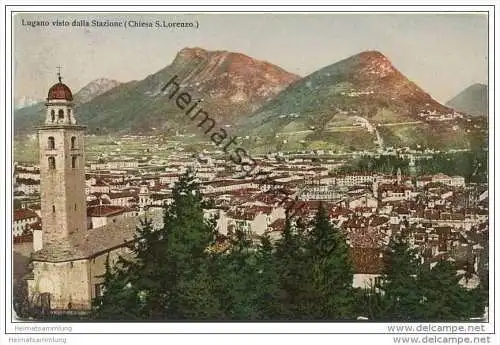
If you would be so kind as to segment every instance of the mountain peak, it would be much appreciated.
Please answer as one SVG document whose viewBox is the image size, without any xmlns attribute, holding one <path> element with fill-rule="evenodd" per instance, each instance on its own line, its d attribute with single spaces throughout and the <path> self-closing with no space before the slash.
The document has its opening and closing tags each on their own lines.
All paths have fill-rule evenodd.
<svg viewBox="0 0 500 345">
<path fill-rule="evenodd" d="M 180 76 L 184 85 L 189 86 L 201 93 L 209 91 L 211 98 L 229 98 L 232 102 L 243 103 L 250 101 L 260 103 L 277 93 L 301 77 L 285 71 L 281 68 L 266 61 L 255 59 L 242 53 L 223 50 L 207 50 L 197 47 L 185 47 L 179 51 L 172 65 L 187 71 L 186 66 L 191 67 L 185 76 Z"/>
<path fill-rule="evenodd" d="M 209 53 L 208 51 L 199 47 L 185 47 L 178 52 L 178 56 L 190 59 L 198 57 L 206 57 Z"/>
<path fill-rule="evenodd" d="M 208 50 L 198 47 L 185 47 L 178 52 L 177 56 L 187 60 L 198 59 L 224 59 L 229 58 L 233 64 L 234 63 L 247 65 L 262 64 L 271 64 L 265 61 L 261 61 L 253 58 L 241 53 L 237 52 L 232 52 L 224 50 Z"/>
<path fill-rule="evenodd" d="M 486 84 L 480 83 L 475 83 L 468 87 L 470 89 L 479 89 L 479 90 L 483 89 L 487 91 L 488 87 Z"/>
<path fill-rule="evenodd" d="M 463 90 L 457 95 L 449 101 L 448 100 L 447 105 L 459 111 L 475 116 L 488 116 L 488 86 L 484 84 L 480 83 L 476 83 Z"/>
<path fill-rule="evenodd" d="M 397 69 L 393 66 L 391 62 L 385 55 L 378 51 L 364 51 L 352 57 L 359 61 L 358 72 L 362 75 L 367 75 L 373 77 L 377 77 L 381 78 L 397 74 Z"/>
<path fill-rule="evenodd" d="M 190 87 L 195 93 L 209 95 L 214 101 L 219 100 L 231 103 L 225 107 L 230 108 L 233 104 L 242 105 L 249 105 L 248 111 L 252 111 L 264 102 L 278 93 L 300 77 L 288 72 L 277 66 L 265 61 L 258 60 L 241 53 L 222 50 L 209 51 L 198 47 L 187 47 L 180 50 L 172 64 L 187 73 L 179 76 L 183 85 Z"/>
<path fill-rule="evenodd" d="M 377 50 L 368 50 L 361 52 L 356 55 L 359 57 L 375 59 L 387 59 L 387 58 L 384 54 Z"/>
<path fill-rule="evenodd" d="M 116 87 L 122 83 L 115 80 L 110 79 L 106 78 L 99 78 L 90 82 L 77 92 L 75 99 L 80 103 L 84 103 L 89 101 Z"/>
<path fill-rule="evenodd" d="M 435 132 L 426 136 L 423 129 L 434 128 L 436 119 L 440 119 L 450 115 L 454 111 L 437 102 L 428 94 L 396 69 L 385 55 L 379 51 L 364 51 L 327 66 L 307 76 L 289 87 L 271 102 L 243 120 L 241 126 L 253 135 L 269 138 L 272 142 L 279 132 L 281 140 L 286 140 L 291 147 L 297 143 L 295 133 L 309 133 L 306 137 L 328 147 L 328 142 L 339 144 L 348 150 L 351 145 L 342 143 L 354 143 L 353 138 L 371 136 L 373 139 L 360 141 L 360 148 L 375 147 L 384 143 L 384 134 L 391 144 L 412 144 L 423 138 L 422 143 L 431 139 Z M 367 121 L 374 124 L 368 130 L 358 129 L 359 121 Z M 383 126 L 378 133 L 375 127 L 379 125 Z M 350 130 L 343 132 L 346 127 Z"/>
</svg>

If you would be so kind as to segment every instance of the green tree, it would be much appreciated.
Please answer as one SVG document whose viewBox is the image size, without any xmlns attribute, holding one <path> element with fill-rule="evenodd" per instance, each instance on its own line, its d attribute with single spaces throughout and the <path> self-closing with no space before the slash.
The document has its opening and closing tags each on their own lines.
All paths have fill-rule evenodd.
<svg viewBox="0 0 500 345">
<path fill-rule="evenodd" d="M 353 277 L 353 267 L 349 256 L 348 247 L 345 238 L 341 232 L 333 227 L 329 220 L 328 214 L 323 204 L 320 204 L 307 242 L 309 260 L 308 263 L 308 271 L 310 279 L 310 284 L 309 293 L 307 297 L 309 301 L 308 306 L 310 317 L 317 319 L 342 320 L 352 319 L 355 317 L 354 298 L 354 292 L 352 287 Z"/>
<path fill-rule="evenodd" d="M 161 232 L 162 242 L 162 274 L 164 283 L 161 287 L 161 296 L 165 304 L 165 310 L 164 317 L 171 319 L 184 319 L 192 317 L 200 304 L 208 303 L 213 307 L 217 304 L 214 299 L 214 293 L 211 286 L 207 281 L 213 260 L 207 249 L 215 244 L 216 230 L 214 222 L 205 220 L 203 211 L 204 203 L 197 183 L 191 171 L 187 171 L 175 186 L 172 192 L 173 200 L 172 204 L 166 207 L 164 219 L 164 226 Z M 201 316 L 205 317 L 218 316 L 218 312 L 215 307 L 212 312 Z M 188 285 L 190 290 L 185 290 Z M 197 296 L 191 291 L 196 291 Z"/>
<path fill-rule="evenodd" d="M 303 231 L 299 231 L 298 227 L 294 226 L 288 210 L 286 214 L 285 224 L 281 238 L 277 241 L 275 254 L 278 273 L 278 279 L 279 291 L 277 297 L 280 308 L 277 312 L 277 319 L 286 320 L 297 320 L 308 316 L 303 304 L 308 301 L 306 300 L 308 286 L 307 273 L 307 256 L 305 238 Z"/>
<path fill-rule="evenodd" d="M 420 291 L 419 291 L 416 277 L 420 263 L 416 250 L 410 248 L 407 242 L 402 238 L 398 236 L 391 239 L 387 250 L 384 256 L 384 273 L 381 280 L 377 285 L 377 290 L 384 295 L 384 301 L 380 301 L 379 315 L 374 315 L 376 319 L 391 321 L 401 321 L 399 322 L 414 320 L 417 314 L 419 304 L 422 298 Z M 374 294 L 374 298 L 378 298 Z"/>
<path fill-rule="evenodd" d="M 246 232 L 241 229 L 237 229 L 229 252 L 219 257 L 218 288 L 223 312 L 227 319 L 244 321 L 253 320 L 269 320 L 279 316 L 280 305 L 278 299 L 279 291 L 278 269 L 276 264 L 275 250 L 267 234 L 262 236 L 259 245 L 253 244 Z"/>
<path fill-rule="evenodd" d="M 438 261 L 431 269 L 429 265 L 423 265 L 418 275 L 418 283 L 424 297 L 419 307 L 418 316 L 421 320 L 430 321 L 464 321 L 476 316 L 481 316 L 484 309 L 480 288 L 473 289 L 469 290 L 459 284 L 460 280 L 464 278 L 464 275 L 458 275 L 456 269 L 453 264 L 447 261 Z"/>
<path fill-rule="evenodd" d="M 281 306 L 279 302 L 280 291 L 279 286 L 279 273 L 276 263 L 275 249 L 268 235 L 261 236 L 261 243 L 256 253 L 256 265 L 257 269 L 256 286 L 256 301 L 259 312 L 259 318 L 262 320 L 273 320 L 281 315 Z"/>
<path fill-rule="evenodd" d="M 459 284 L 464 275 L 458 275 L 455 266 L 447 261 L 439 261 L 432 267 L 427 263 L 423 263 L 418 257 L 415 249 L 411 249 L 406 241 L 400 237 L 396 237 L 391 240 L 386 254 L 385 271 L 380 281 L 373 287 L 364 291 L 363 299 L 367 306 L 368 318 L 379 321 L 393 321 L 397 322 L 416 321 L 463 321 L 482 316 L 487 298 L 481 286 L 472 289 L 468 289 Z"/>
<path fill-rule="evenodd" d="M 368 287 L 364 288 L 360 288 L 355 291 L 356 301 L 356 312 L 357 316 L 367 317 L 370 320 L 375 320 L 380 321 L 384 319 L 388 315 L 390 306 L 389 302 L 385 294 L 380 292 L 377 284 L 372 282 Z"/>
<path fill-rule="evenodd" d="M 232 238 L 230 251 L 218 259 L 218 286 L 217 290 L 221 301 L 221 307 L 226 318 L 230 320 L 238 320 L 242 321 L 255 320 L 260 318 L 257 301 L 257 293 L 256 289 L 258 281 L 256 260 L 255 253 L 247 234 L 243 229 L 239 228 L 235 230 L 234 238 Z"/>
<path fill-rule="evenodd" d="M 164 225 L 162 229 L 153 229 L 150 221 L 145 220 L 137 230 L 136 239 L 131 247 L 133 259 L 120 259 L 119 266 L 107 269 L 104 279 L 105 292 L 103 298 L 96 301 L 98 314 L 103 310 L 112 310 L 106 313 L 107 318 L 113 318 L 112 308 L 129 309 L 129 313 L 125 314 L 129 319 L 162 320 L 202 319 L 219 317 L 218 300 L 211 283 L 215 261 L 207 249 L 215 243 L 216 228 L 213 221 L 208 221 L 204 219 L 202 198 L 192 173 L 187 171 L 173 189 L 173 201 L 171 205 L 165 206 Z M 117 290 L 121 291 L 122 286 L 128 287 L 125 294 L 131 298 L 121 300 L 108 296 Z M 115 319 L 122 319 L 126 317 L 117 314 Z"/>
<path fill-rule="evenodd" d="M 102 295 L 96 297 L 93 301 L 93 317 L 98 320 L 107 320 L 111 321 L 122 320 L 141 320 L 140 300 L 137 289 L 127 277 L 126 273 L 118 267 L 112 268 L 109 262 L 109 254 L 106 259 L 105 268 L 105 272 L 102 277 L 104 280 L 102 286 L 104 290 Z"/>
</svg>

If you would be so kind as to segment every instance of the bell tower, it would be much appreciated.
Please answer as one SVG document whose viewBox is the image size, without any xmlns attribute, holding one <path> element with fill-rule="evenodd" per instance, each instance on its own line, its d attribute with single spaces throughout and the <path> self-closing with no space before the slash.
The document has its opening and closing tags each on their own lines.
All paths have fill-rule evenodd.
<svg viewBox="0 0 500 345">
<path fill-rule="evenodd" d="M 49 244 L 55 244 L 68 239 L 70 233 L 86 231 L 85 165 L 84 136 L 85 127 L 77 124 L 73 111 L 73 98 L 71 90 L 63 83 L 59 66 L 58 77 L 58 82 L 49 89 L 46 105 L 46 112 L 44 125 L 38 127 L 40 170 L 41 208 L 42 222 L 43 227 L 42 242 L 43 247 Z"/>
</svg>

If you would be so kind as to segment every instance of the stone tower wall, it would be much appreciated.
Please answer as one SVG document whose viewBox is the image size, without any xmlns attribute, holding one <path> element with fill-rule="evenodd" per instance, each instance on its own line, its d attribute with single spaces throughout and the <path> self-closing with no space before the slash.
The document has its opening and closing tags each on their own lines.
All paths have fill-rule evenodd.
<svg viewBox="0 0 500 345">
<path fill-rule="evenodd" d="M 40 153 L 40 168 L 41 180 L 40 184 L 41 196 L 41 212 L 43 223 L 43 244 L 66 238 L 71 232 L 87 230 L 86 220 L 85 173 L 84 169 L 85 161 L 83 128 L 76 126 L 45 126 L 39 129 Z M 54 148 L 49 148 L 49 137 L 54 138 Z M 51 168 L 49 159 L 54 159 L 55 168 Z M 75 145 L 72 149 L 72 137 L 75 137 Z M 75 159 L 75 165 L 73 168 L 73 159 Z"/>
</svg>

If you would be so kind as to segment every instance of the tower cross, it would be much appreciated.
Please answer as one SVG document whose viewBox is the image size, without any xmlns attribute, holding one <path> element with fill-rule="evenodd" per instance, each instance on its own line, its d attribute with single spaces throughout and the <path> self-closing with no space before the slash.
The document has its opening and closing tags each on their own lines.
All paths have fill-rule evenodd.
<svg viewBox="0 0 500 345">
<path fill-rule="evenodd" d="M 58 71 L 57 74 L 60 84 L 62 80 L 61 73 L 62 66 L 59 65 L 56 67 Z"/>
</svg>

